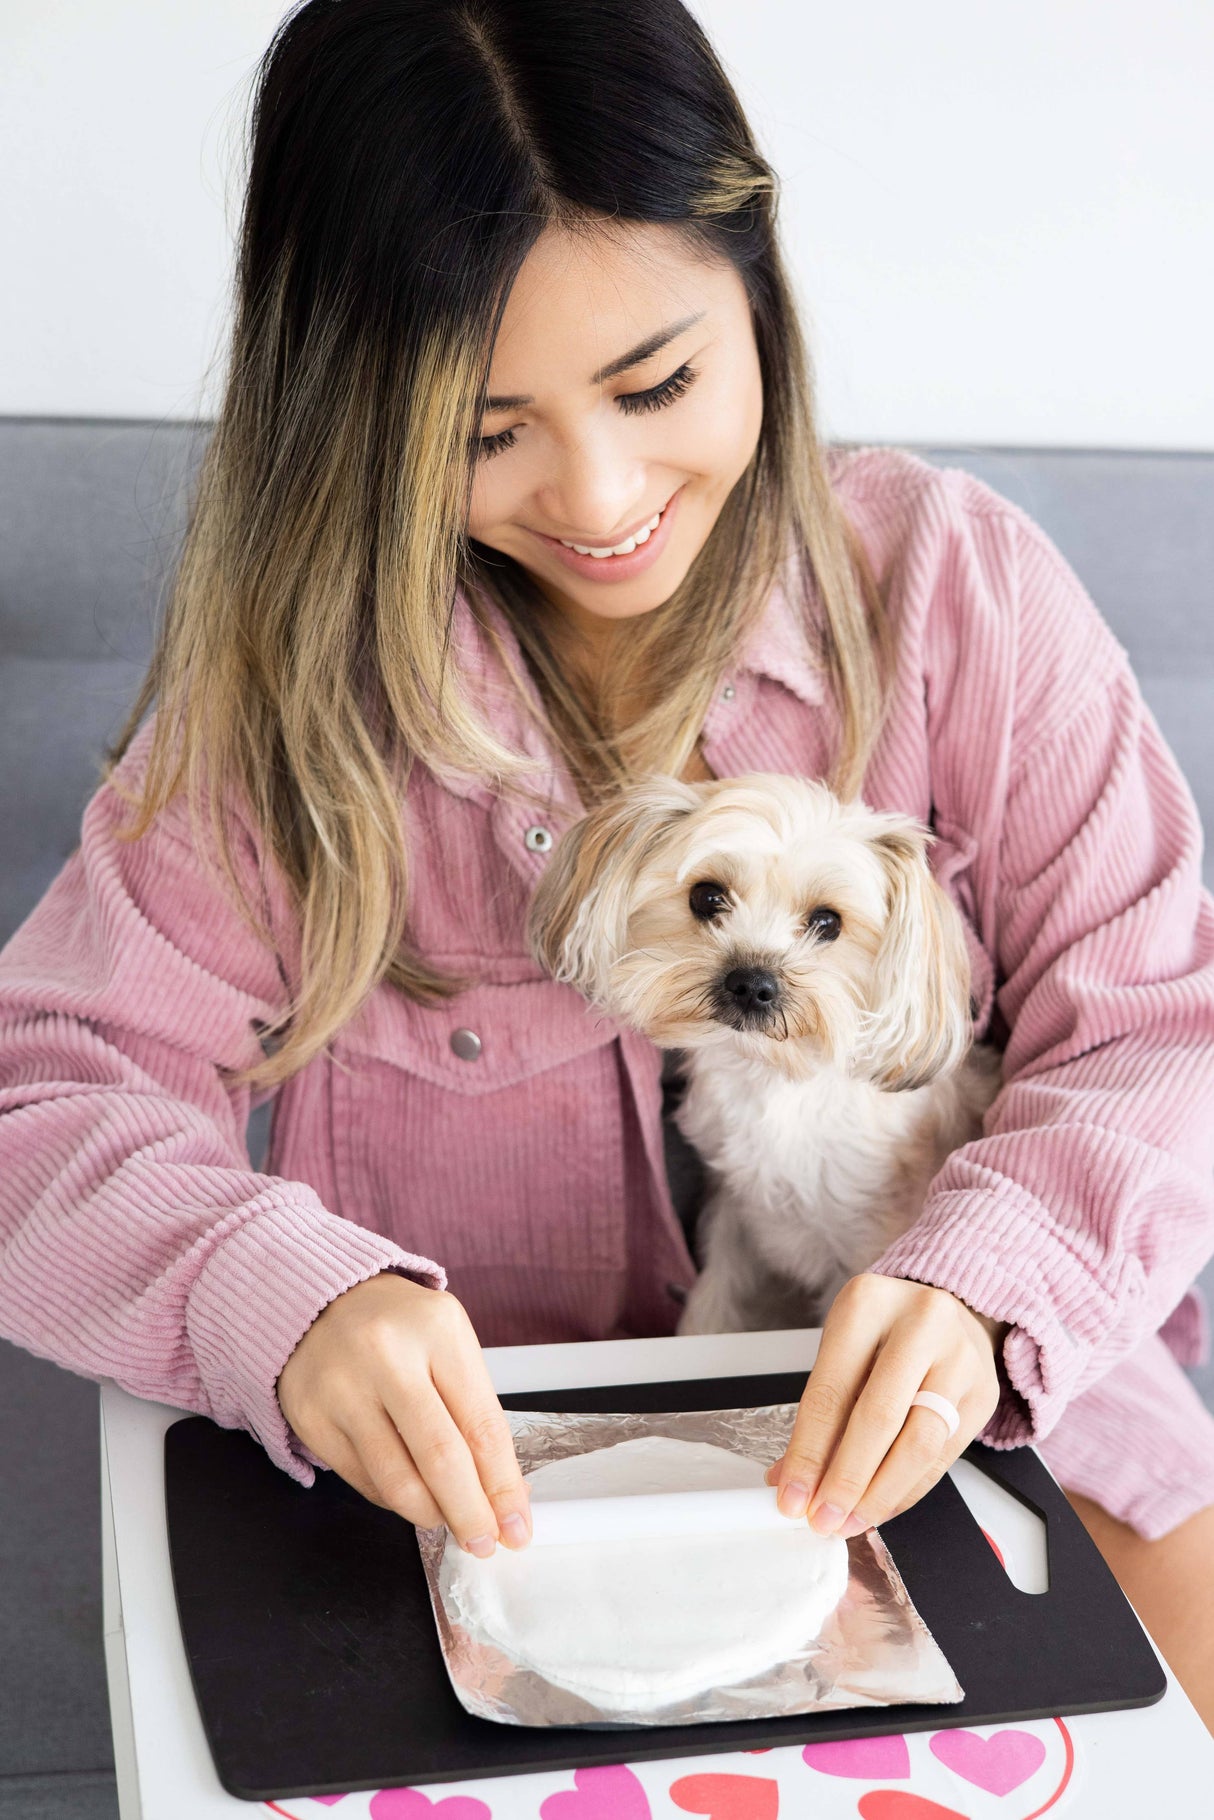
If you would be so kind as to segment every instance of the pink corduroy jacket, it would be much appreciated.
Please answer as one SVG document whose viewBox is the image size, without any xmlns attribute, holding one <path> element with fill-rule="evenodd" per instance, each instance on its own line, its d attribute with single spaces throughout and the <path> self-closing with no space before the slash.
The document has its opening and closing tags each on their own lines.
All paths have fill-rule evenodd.
<svg viewBox="0 0 1214 1820">
<path fill-rule="evenodd" d="M 318 1462 L 286 1425 L 274 1393 L 278 1372 L 323 1306 L 371 1273 L 392 1268 L 460 1296 L 484 1345 L 670 1333 L 695 1269 L 664 1171 L 660 1050 L 543 975 L 526 952 L 523 915 L 551 842 L 581 811 L 570 777 L 523 713 L 462 593 L 457 599 L 455 655 L 480 706 L 502 736 L 533 756 L 542 810 L 518 808 L 472 779 L 415 767 L 402 806 L 413 863 L 412 934 L 424 952 L 479 982 L 441 1009 L 420 1008 L 382 986 L 330 1047 L 277 1093 L 265 1171 L 252 1171 L 244 1134 L 251 1100 L 223 1077 L 260 1054 L 257 1025 L 279 1011 L 299 961 L 286 895 L 241 823 L 238 847 L 263 896 L 274 946 L 258 943 L 200 860 L 179 803 L 137 844 L 114 838 L 124 807 L 102 786 L 86 808 L 80 846 L 0 955 L 0 1334 L 76 1372 L 253 1432 L 284 1471 L 310 1485 Z M 1036 1440 L 1057 1476 L 1151 1536 L 1214 1499 L 1214 1424 L 1180 1367 L 1204 1356 L 1205 1322 L 1190 1283 L 1214 1250 L 1214 902 L 1201 884 L 1201 829 L 1193 798 L 1139 690 L 1125 652 L 1054 545 L 1024 512 L 963 470 L 938 470 L 908 452 L 878 447 L 831 454 L 833 482 L 879 573 L 888 576 L 902 654 L 893 713 L 865 782 L 865 800 L 933 823 L 932 866 L 963 914 L 972 956 L 976 1032 L 1005 1038 L 1004 1085 L 978 1138 L 947 1158 L 918 1221 L 875 1268 L 943 1287 L 1012 1326 L 1004 1351 L 1008 1388 L 983 1438 L 1002 1447 Z M 827 773 L 838 723 L 788 597 L 779 586 L 755 635 L 721 682 L 702 734 L 712 772 Z M 148 749 L 145 727 L 122 763 L 134 778 Z"/>
</svg>

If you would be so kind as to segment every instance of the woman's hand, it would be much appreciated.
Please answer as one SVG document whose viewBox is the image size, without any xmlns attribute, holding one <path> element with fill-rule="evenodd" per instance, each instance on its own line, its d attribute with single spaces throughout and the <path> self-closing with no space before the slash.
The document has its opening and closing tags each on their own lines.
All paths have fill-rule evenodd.
<svg viewBox="0 0 1214 1820">
<path fill-rule="evenodd" d="M 459 1300 L 388 1270 L 359 1283 L 329 1302 L 304 1335 L 278 1377 L 277 1392 L 282 1413 L 300 1440 L 368 1499 L 424 1528 L 446 1523 L 463 1546 L 476 1555 L 491 1556 L 499 1539 L 510 1548 L 526 1546 L 531 1534 L 528 1491 L 516 1458 L 511 1430 L 491 1382 L 475 1332 Z"/>
<path fill-rule="evenodd" d="M 949 1292 L 907 1280 L 865 1273 L 848 1280 L 827 1312 L 818 1356 L 802 1397 L 786 1454 L 768 1470 L 768 1483 L 778 1484 L 778 1507 L 791 1517 L 808 1514 L 816 1531 L 851 1536 L 901 1513 L 924 1495 L 988 1422 L 1000 1399 L 996 1362 L 1008 1326 L 974 1312 Z M 942 1395 L 958 1408 L 961 1426 L 950 1439 L 943 1417 L 910 1401 L 921 1388 Z"/>
</svg>

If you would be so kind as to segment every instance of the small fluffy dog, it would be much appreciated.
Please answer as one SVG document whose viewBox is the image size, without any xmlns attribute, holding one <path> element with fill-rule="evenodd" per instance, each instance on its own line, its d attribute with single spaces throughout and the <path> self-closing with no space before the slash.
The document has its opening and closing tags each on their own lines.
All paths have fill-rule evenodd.
<svg viewBox="0 0 1214 1820">
<path fill-rule="evenodd" d="M 698 783 L 655 775 L 580 819 L 559 838 L 530 903 L 527 935 L 535 960 L 606 1013 L 684 1055 L 688 1084 L 675 1123 L 707 1165 L 709 1186 L 697 1235 L 700 1269 L 677 1331 L 710 1332 L 818 1324 L 844 1280 L 865 1269 L 919 1213 L 930 1181 L 950 1151 L 981 1133 L 983 1114 L 1000 1088 L 998 1050 L 972 1042 L 969 959 L 959 913 L 926 864 L 931 831 L 909 816 L 843 802 L 821 781 L 762 773 Z"/>
</svg>

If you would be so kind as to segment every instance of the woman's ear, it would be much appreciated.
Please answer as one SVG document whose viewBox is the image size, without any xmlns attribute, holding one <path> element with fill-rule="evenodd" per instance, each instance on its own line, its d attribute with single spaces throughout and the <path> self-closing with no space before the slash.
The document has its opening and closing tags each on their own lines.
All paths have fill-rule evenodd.
<svg viewBox="0 0 1214 1820">
<path fill-rule="evenodd" d="M 885 870 L 888 892 L 888 919 L 872 969 L 863 1069 L 876 1085 L 894 1091 L 920 1087 L 960 1063 L 973 1040 L 969 1005 L 971 964 L 960 915 L 949 896 L 932 876 L 925 856 L 930 833 L 910 817 L 888 817 L 889 825 L 869 839 Z"/>
<path fill-rule="evenodd" d="M 558 839 L 532 896 L 527 914 L 526 935 L 532 957 L 556 979 L 571 984 L 601 1008 L 609 1009 L 609 977 L 612 966 L 625 949 L 634 883 L 673 825 L 700 802 L 695 788 L 674 777 L 654 775 L 624 790 L 571 825 Z"/>
</svg>

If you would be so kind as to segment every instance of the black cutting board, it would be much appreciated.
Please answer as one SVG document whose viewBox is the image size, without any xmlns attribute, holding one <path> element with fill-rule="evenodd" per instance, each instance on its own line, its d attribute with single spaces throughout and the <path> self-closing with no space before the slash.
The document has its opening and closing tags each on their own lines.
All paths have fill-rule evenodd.
<svg viewBox="0 0 1214 1820">
<path fill-rule="evenodd" d="M 252 1436 L 193 1415 L 171 1425 L 165 1436 L 166 1515 L 176 1601 L 194 1689 L 219 1779 L 229 1793 L 248 1800 L 324 1794 L 1038 1718 L 1149 1705 L 1166 1691 L 1166 1675 L 1129 1604 L 1066 1499 L 1032 1451 L 969 1447 L 965 1456 L 1039 1514 L 1046 1522 L 1050 1586 L 1044 1594 L 1024 1594 L 1011 1583 L 949 1478 L 881 1530 L 916 1605 L 967 1692 L 961 1704 L 884 1706 L 769 1719 L 682 1726 L 523 1728 L 468 1715 L 448 1682 L 413 1526 L 357 1494 L 335 1472 L 320 1472 L 310 1489 L 283 1474 Z M 796 1403 L 805 1385 L 804 1372 L 502 1395 L 506 1408 L 585 1412 L 699 1410 Z"/>
</svg>

